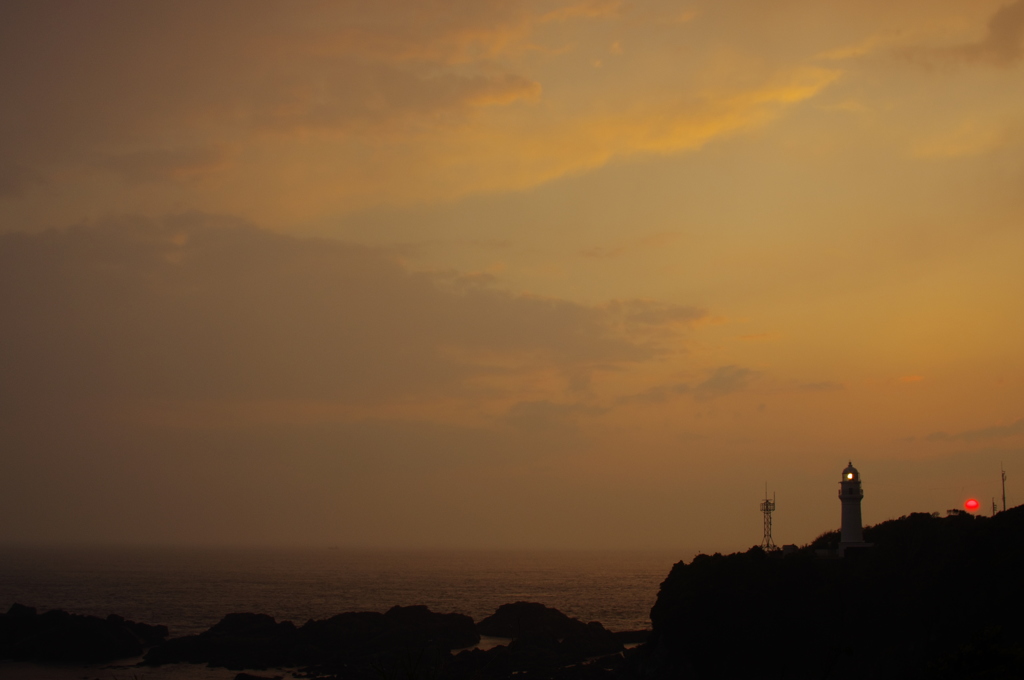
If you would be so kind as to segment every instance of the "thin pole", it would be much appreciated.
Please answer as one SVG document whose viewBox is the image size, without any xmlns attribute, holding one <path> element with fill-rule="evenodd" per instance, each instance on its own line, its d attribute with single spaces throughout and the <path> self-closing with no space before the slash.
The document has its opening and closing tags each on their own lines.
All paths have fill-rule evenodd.
<svg viewBox="0 0 1024 680">
<path fill-rule="evenodd" d="M 1007 477 L 1006 473 L 1001 462 L 1001 469 L 1002 491 L 1002 508 L 1005 513 L 1006 510 L 1006 496 L 1005 485 Z"/>
</svg>

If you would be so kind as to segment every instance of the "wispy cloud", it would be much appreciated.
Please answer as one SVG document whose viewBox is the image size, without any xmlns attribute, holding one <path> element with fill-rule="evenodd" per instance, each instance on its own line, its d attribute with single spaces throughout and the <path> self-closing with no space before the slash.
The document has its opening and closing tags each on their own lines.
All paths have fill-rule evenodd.
<svg viewBox="0 0 1024 680">
<path fill-rule="evenodd" d="M 1004 67 L 1010 66 L 1019 61 L 1024 54 L 1024 0 L 1016 0 L 998 9 L 989 19 L 984 36 L 978 41 L 942 47 L 917 47 L 900 50 L 901 54 L 909 59 L 923 64 L 934 65 L 961 63 L 978 63 Z"/>
<path fill-rule="evenodd" d="M 108 153 L 99 163 L 120 174 L 128 183 L 189 179 L 228 168 L 231 151 L 223 145 L 215 144 L 197 148 L 173 148 L 167 149 L 153 148 L 123 153 Z"/>
<path fill-rule="evenodd" d="M 1016 0 L 998 9 L 988 23 L 986 35 L 979 42 L 952 48 L 947 53 L 967 60 L 982 61 L 1001 66 L 1007 66 L 1019 60 L 1024 53 L 1024 0 Z"/>
<path fill-rule="evenodd" d="M 585 257 L 597 259 L 612 259 L 636 252 L 656 248 L 661 248 L 669 245 L 678 240 L 679 235 L 675 233 L 661 233 L 634 239 L 609 246 L 592 246 L 581 250 L 580 254 Z"/>
<path fill-rule="evenodd" d="M 539 19 L 543 22 L 553 22 L 579 18 L 604 18 L 616 15 L 620 9 L 622 4 L 621 0 L 585 0 L 585 1 L 567 5 L 547 13 Z"/>
<path fill-rule="evenodd" d="M 927 435 L 925 439 L 932 442 L 945 441 L 958 441 L 973 442 L 1007 438 L 1024 435 L 1024 417 L 1006 425 L 998 425 L 956 433 L 936 432 Z"/>
<path fill-rule="evenodd" d="M 845 386 L 840 383 L 829 381 L 821 381 L 823 382 L 804 383 L 798 386 L 801 391 L 815 392 L 827 392 L 844 390 Z"/>
<path fill-rule="evenodd" d="M 505 422 L 518 429 L 526 431 L 539 432 L 562 429 L 575 429 L 577 420 L 581 417 L 600 415 L 608 410 L 603 408 L 579 403 L 557 403 L 545 400 L 516 402 L 507 412 L 504 418 Z"/>
<path fill-rule="evenodd" d="M 693 391 L 694 398 L 701 401 L 708 400 L 745 390 L 753 380 L 757 378 L 760 372 L 747 368 L 734 365 L 726 365 L 716 369 L 710 377 L 696 386 Z"/>
<path fill-rule="evenodd" d="M 688 383 L 676 383 L 667 385 L 657 385 L 637 394 L 627 395 L 619 398 L 617 403 L 624 404 L 646 404 L 663 403 L 671 399 L 680 395 L 690 394 L 693 390 Z"/>
</svg>

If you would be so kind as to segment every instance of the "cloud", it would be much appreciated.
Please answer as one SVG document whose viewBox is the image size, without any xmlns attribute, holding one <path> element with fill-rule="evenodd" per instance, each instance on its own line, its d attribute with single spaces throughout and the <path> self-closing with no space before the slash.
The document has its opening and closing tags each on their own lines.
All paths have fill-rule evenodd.
<svg viewBox="0 0 1024 680">
<path fill-rule="evenodd" d="M 758 371 L 734 365 L 727 365 L 716 368 L 708 378 L 694 386 L 687 383 L 675 383 L 656 385 L 642 392 L 618 397 L 616 404 L 649 404 L 664 403 L 682 395 L 692 395 L 696 401 L 705 401 L 745 390 L 759 375 Z M 821 387 L 815 386 L 805 386 L 801 389 L 837 389 L 833 387 L 826 387 L 829 383 L 820 383 Z"/>
<path fill-rule="evenodd" d="M 617 404 L 644 404 L 663 403 L 682 395 L 690 394 L 696 401 L 706 401 L 745 390 L 761 373 L 757 371 L 736 365 L 727 365 L 716 368 L 708 378 L 694 386 L 687 383 L 675 383 L 656 385 L 642 392 L 618 397 Z M 835 389 L 830 387 L 813 387 L 809 389 Z"/>
<path fill-rule="evenodd" d="M 927 136 L 915 143 L 910 152 L 917 157 L 925 159 L 954 159 L 980 155 L 1012 145 L 1015 141 L 1013 131 L 1008 129 L 1006 124 L 999 120 L 969 120 Z"/>
<path fill-rule="evenodd" d="M 1000 67 L 1008 67 L 1019 61 L 1024 53 L 1024 0 L 1015 0 L 998 9 L 989 19 L 984 36 L 979 41 L 947 47 L 933 48 L 920 47 L 903 51 L 904 56 L 916 61 L 931 64 L 947 64 L 951 62 L 976 63 L 984 63 Z"/>
<path fill-rule="evenodd" d="M 844 384 L 828 381 L 821 381 L 823 382 L 806 383 L 799 385 L 799 389 L 803 391 L 816 392 L 823 392 L 844 390 L 845 388 Z"/>
<path fill-rule="evenodd" d="M 957 433 L 951 434 L 944 432 L 934 432 L 925 437 L 926 441 L 958 441 L 973 442 L 1007 438 L 1024 435 L 1024 417 L 1006 425 L 1000 425 Z"/>
<path fill-rule="evenodd" d="M 618 399 L 618 403 L 623 404 L 630 404 L 637 403 L 642 404 L 663 403 L 679 395 L 688 394 L 692 392 L 691 386 L 687 383 L 677 383 L 666 385 L 657 385 L 637 394 L 623 396 Z"/>
<path fill-rule="evenodd" d="M 717 368 L 710 377 L 696 386 L 693 391 L 694 398 L 701 401 L 708 400 L 745 390 L 750 383 L 758 376 L 759 372 L 746 368 L 734 365 L 728 365 Z"/>
<path fill-rule="evenodd" d="M 985 61 L 1000 66 L 1007 66 L 1019 60 L 1024 52 L 1021 45 L 1024 40 L 1024 0 L 1015 0 L 996 11 L 989 21 L 985 37 L 979 42 L 954 48 L 950 52 L 967 60 Z"/>
<path fill-rule="evenodd" d="M 511 73 L 466 75 L 451 73 L 430 74 L 385 64 L 368 64 L 341 59 L 323 64 L 311 64 L 302 76 L 293 76 L 295 83 L 276 92 L 277 100 L 265 102 L 247 102 L 250 120 L 256 128 L 290 136 L 318 132 L 334 136 L 374 135 L 386 138 L 428 129 L 458 123 L 474 108 L 508 105 L 518 100 L 534 100 L 542 93 L 540 84 L 526 77 Z"/>
<path fill-rule="evenodd" d="M 622 6 L 621 0 L 586 0 L 586 1 L 568 5 L 544 14 L 541 18 L 542 22 L 561 21 L 577 18 L 604 18 L 615 15 Z"/>
<path fill-rule="evenodd" d="M 582 249 L 579 253 L 585 257 L 597 259 L 610 259 L 652 248 L 664 248 L 678 239 L 679 235 L 674 233 L 661 233 L 635 239 L 609 247 L 601 246 L 595 246 Z"/>
<path fill-rule="evenodd" d="M 41 183 L 41 178 L 38 173 L 24 166 L 6 163 L 0 159 L 0 198 L 12 198 L 21 196 L 26 189 Z"/>
<path fill-rule="evenodd" d="M 239 2 L 115 3 L 106 6 L 45 2 L 0 6 L 0 85 L 5 93 L 4 115 L 0 115 L 0 151 L 7 160 L 49 175 L 58 167 L 105 168 L 146 179 L 164 177 L 183 167 L 210 167 L 210 149 L 217 144 L 252 145 L 268 133 L 295 135 L 319 129 L 337 134 L 365 134 L 403 128 L 415 120 L 417 127 L 450 124 L 477 107 L 501 106 L 540 94 L 537 82 L 513 72 L 452 66 L 490 56 L 523 38 L 531 20 L 528 9 L 492 2 L 423 5 L 412 11 L 400 3 L 313 3 L 300 12 L 283 6 Z"/>
<path fill-rule="evenodd" d="M 576 403 L 555 403 L 545 400 L 540 401 L 526 401 L 518 402 L 509 409 L 504 418 L 505 422 L 519 430 L 534 432 L 543 432 L 560 429 L 574 429 L 578 417 L 600 415 L 608 409 Z"/>
<path fill-rule="evenodd" d="M 547 165 L 537 168 L 538 175 L 533 183 L 572 172 L 604 165 L 613 158 L 638 154 L 670 154 L 697 149 L 716 139 L 759 127 L 773 120 L 788 107 L 814 97 L 841 75 L 838 70 L 801 67 L 775 75 L 770 81 L 754 88 L 696 96 L 680 96 L 633 103 L 614 113 L 599 115 L 581 115 L 569 121 L 554 120 L 555 126 L 540 127 L 528 135 L 531 160 Z"/>
<path fill-rule="evenodd" d="M 312 3 L 302 6 L 185 0 L 178 3 L 114 3 L 115 12 L 87 3 L 7 3 L 0 6 L 0 88 L 5 96 L 0 118 L 0 158 L 75 196 L 75 201 L 44 202 L 34 185 L 0 179 L 0 190 L 18 187 L 36 201 L 41 225 L 123 210 L 156 214 L 185 207 L 262 218 L 285 227 L 329 214 L 347 214 L 384 203 L 438 202 L 476 193 L 525 189 L 636 154 L 672 154 L 698 149 L 710 141 L 765 125 L 792 106 L 814 96 L 838 77 L 838 71 L 789 65 L 752 78 L 745 74 L 708 88 L 697 71 L 679 77 L 680 81 L 611 100 L 597 83 L 567 84 L 568 56 L 548 54 L 540 43 L 585 37 L 580 27 L 616 14 L 618 2 L 544 4 L 457 0 L 435 3 Z M 540 51 L 547 55 L 542 64 L 531 57 Z"/>
<path fill-rule="evenodd" d="M 898 35 L 897 33 L 889 32 L 872 35 L 856 43 L 836 48 L 830 49 L 817 55 L 818 59 L 830 61 L 840 61 L 860 58 L 875 51 L 881 44 L 892 39 Z"/>
<path fill-rule="evenodd" d="M 127 182 L 147 182 L 170 180 L 181 180 L 224 169 L 228 163 L 229 152 L 222 144 L 203 147 L 168 149 L 149 149 L 117 154 L 109 154 L 99 163 L 120 174 Z"/>
<path fill-rule="evenodd" d="M 628 323 L 655 326 L 661 326 L 673 324 L 689 324 L 707 317 L 707 310 L 691 306 L 667 304 L 652 300 L 633 299 L 631 300 L 616 300 L 604 304 L 603 308 Z"/>
<path fill-rule="evenodd" d="M 10 540 L 203 543 L 478 544 L 485 539 L 513 545 L 523 531 L 558 542 L 549 518 L 588 500 L 571 489 L 559 489 L 551 476 L 594 453 L 588 434 L 608 408 L 584 388 L 591 373 L 655 364 L 667 354 L 652 333 L 663 325 L 677 330 L 699 313 L 643 300 L 592 306 L 505 290 L 494 283 L 408 270 L 395 250 L 275 234 L 238 219 L 190 213 L 155 220 L 125 218 L 41 233 L 0 235 L 0 317 L 11 321 L 0 326 L 0 535 Z M 490 518 L 466 529 L 479 508 L 496 503 L 518 519 L 504 530 Z M 524 528 L 519 518 L 536 510 L 536 495 L 551 500 Z M 267 500 L 255 511 L 253 497 Z"/>
<path fill-rule="evenodd" d="M 449 276 L 408 272 L 391 251 L 325 240 L 292 238 L 261 231 L 239 220 L 190 214 L 154 221 L 130 219 L 32 235 L 12 234 L 0 237 L 0 315 L 17 321 L 0 334 L 0 401 L 5 405 L 113 401 L 273 403 L 331 401 L 352 405 L 443 398 L 506 399 L 556 375 L 580 388 L 595 369 L 648 362 L 662 356 L 661 335 L 704 314 L 692 308 L 629 300 L 593 306 L 503 290 L 489 283 L 468 282 Z"/>
</svg>

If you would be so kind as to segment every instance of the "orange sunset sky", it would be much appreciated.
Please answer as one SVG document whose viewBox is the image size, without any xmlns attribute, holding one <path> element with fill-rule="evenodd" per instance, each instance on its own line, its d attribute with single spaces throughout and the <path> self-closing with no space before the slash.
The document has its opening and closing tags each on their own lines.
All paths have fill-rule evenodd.
<svg viewBox="0 0 1024 680">
<path fill-rule="evenodd" d="M 866 524 L 917 511 L 944 511 L 976 496 L 987 514 L 1005 465 L 1011 506 L 1024 482 L 1024 0 L 622 0 L 418 0 L 361 2 L 33 1 L 0 6 L 0 542 L 510 548 L 669 548 L 681 552 L 745 549 L 760 542 L 763 484 L 778 494 L 775 541 L 802 544 L 839 525 L 838 475 L 851 459 L 863 474 Z"/>
</svg>

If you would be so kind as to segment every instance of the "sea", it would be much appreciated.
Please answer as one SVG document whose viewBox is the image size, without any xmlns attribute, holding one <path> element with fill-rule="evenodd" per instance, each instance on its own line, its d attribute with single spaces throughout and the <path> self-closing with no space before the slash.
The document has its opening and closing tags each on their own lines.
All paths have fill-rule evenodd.
<svg viewBox="0 0 1024 680">
<path fill-rule="evenodd" d="M 78 548 L 0 547 L 0 606 L 4 611 L 16 602 L 43 610 L 56 609 L 104 617 L 112 613 L 135 621 L 168 626 L 172 637 L 202 632 L 233 611 L 263 613 L 298 624 L 348 611 L 386 611 L 393 606 L 425 605 L 434 611 L 463 613 L 478 621 L 494 612 L 501 604 L 522 601 L 539 602 L 584 621 L 599 621 L 613 632 L 650 628 L 649 612 L 662 582 L 675 562 L 690 559 L 693 554 L 669 551 L 541 551 L 359 550 L 320 548 L 180 548 L 136 547 Z M 0 661 L 0 677 L 30 680 L 221 680 L 234 678 L 235 672 L 183 664 L 154 669 L 133 667 L 138 658 L 103 666 L 58 667 Z"/>
</svg>

